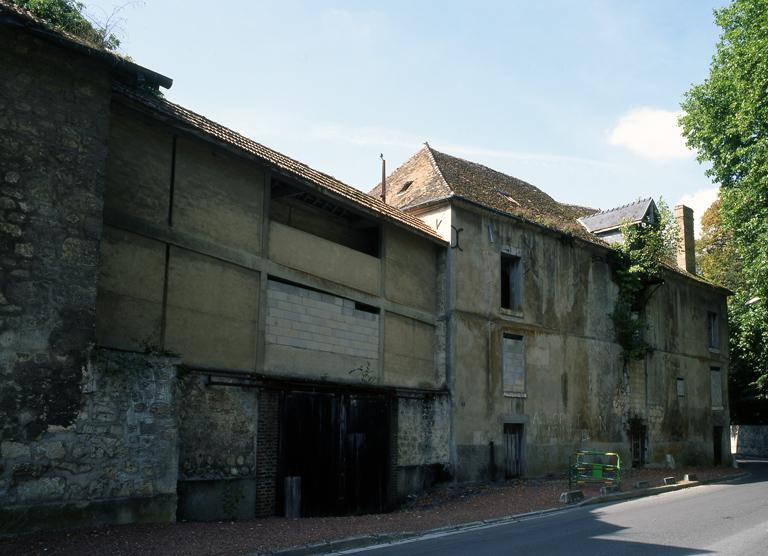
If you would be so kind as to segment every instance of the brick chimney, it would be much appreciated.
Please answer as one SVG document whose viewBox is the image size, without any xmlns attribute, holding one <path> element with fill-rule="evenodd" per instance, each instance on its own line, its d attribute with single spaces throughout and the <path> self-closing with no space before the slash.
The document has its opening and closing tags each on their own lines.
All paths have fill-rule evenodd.
<svg viewBox="0 0 768 556">
<path fill-rule="evenodd" d="M 693 210 L 689 207 L 682 205 L 677 205 L 674 210 L 675 217 L 678 228 L 677 255 L 677 267 L 690 273 L 695 273 L 696 267 L 695 256 L 694 229 Z"/>
</svg>

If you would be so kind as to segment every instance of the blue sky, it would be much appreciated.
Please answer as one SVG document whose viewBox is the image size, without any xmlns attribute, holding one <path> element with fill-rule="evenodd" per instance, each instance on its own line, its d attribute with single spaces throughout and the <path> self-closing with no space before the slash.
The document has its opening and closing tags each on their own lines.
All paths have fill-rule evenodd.
<svg viewBox="0 0 768 556">
<path fill-rule="evenodd" d="M 390 170 L 405 161 L 425 140 L 438 150 L 479 162 L 532 183 L 560 201 L 606 209 L 646 196 L 691 204 L 700 216 L 717 191 L 680 138 L 674 122 L 684 90 L 705 79 L 718 34 L 711 12 L 726 2 L 706 0 L 580 1 L 402 1 L 358 2 L 221 0 L 217 2 L 149 0 L 130 3 L 112 17 L 123 40 L 122 50 L 138 63 L 175 79 L 166 97 L 367 192 L 380 178 L 379 153 L 384 153 Z M 101 21 L 126 0 L 87 0 L 88 12 Z"/>
</svg>

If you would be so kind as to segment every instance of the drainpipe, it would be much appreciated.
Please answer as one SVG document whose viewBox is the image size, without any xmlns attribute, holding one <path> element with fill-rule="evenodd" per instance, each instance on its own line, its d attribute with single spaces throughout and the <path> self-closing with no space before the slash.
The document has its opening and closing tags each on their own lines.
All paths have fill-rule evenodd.
<svg viewBox="0 0 768 556">
<path fill-rule="evenodd" d="M 382 176 L 381 179 L 381 199 L 384 203 L 388 202 L 386 200 L 386 162 L 383 156 L 383 153 L 381 153 L 380 156 L 382 162 L 381 169 Z"/>
</svg>

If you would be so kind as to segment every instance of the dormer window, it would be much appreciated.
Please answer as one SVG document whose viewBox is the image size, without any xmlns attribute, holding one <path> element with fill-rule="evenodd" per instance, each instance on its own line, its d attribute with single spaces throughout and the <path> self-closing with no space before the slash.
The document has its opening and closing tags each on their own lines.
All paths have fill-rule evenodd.
<svg viewBox="0 0 768 556">
<path fill-rule="evenodd" d="M 397 195 L 401 195 L 405 193 L 409 188 L 412 185 L 413 181 L 406 181 L 397 193 Z"/>
</svg>

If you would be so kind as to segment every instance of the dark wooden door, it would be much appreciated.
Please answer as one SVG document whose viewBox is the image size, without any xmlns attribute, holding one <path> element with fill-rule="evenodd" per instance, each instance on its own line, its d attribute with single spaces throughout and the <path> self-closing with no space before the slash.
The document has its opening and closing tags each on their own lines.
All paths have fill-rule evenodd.
<svg viewBox="0 0 768 556">
<path fill-rule="evenodd" d="M 631 424 L 630 433 L 631 452 L 632 460 L 632 466 L 636 468 L 642 467 L 646 463 L 645 459 L 646 450 L 647 428 L 642 422 L 636 421 Z"/>
<path fill-rule="evenodd" d="M 508 479 L 519 477 L 522 473 L 522 456 L 523 424 L 504 424 L 504 431 L 505 461 L 505 478 Z"/>
<path fill-rule="evenodd" d="M 722 465 L 722 450 L 723 430 L 723 426 L 715 426 L 713 429 L 713 447 L 714 465 Z"/>
<path fill-rule="evenodd" d="M 285 395 L 282 411 L 281 434 L 281 483 L 286 476 L 301 476 L 301 516 L 339 515 L 354 513 L 380 512 L 386 508 L 390 448 L 389 435 L 389 401 L 385 396 L 292 391 Z"/>
<path fill-rule="evenodd" d="M 345 508 L 347 513 L 370 513 L 382 511 L 386 508 L 386 493 L 389 462 L 389 405 L 386 399 L 378 397 L 349 396 L 346 406 L 346 445 L 343 470 L 346 475 Z"/>
<path fill-rule="evenodd" d="M 290 392 L 285 395 L 282 411 L 281 435 L 282 468 L 281 487 L 284 477 L 301 477 L 301 515 L 332 515 L 338 503 L 337 471 L 339 464 L 339 442 L 338 427 L 340 410 L 338 397 L 328 394 Z"/>
</svg>

